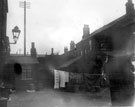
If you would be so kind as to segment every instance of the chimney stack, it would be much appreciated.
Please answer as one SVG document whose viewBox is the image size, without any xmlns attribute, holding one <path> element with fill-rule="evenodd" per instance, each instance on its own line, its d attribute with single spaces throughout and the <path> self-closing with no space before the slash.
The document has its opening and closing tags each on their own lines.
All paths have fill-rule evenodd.
<svg viewBox="0 0 135 107">
<path fill-rule="evenodd" d="M 74 41 L 71 41 L 70 44 L 70 50 L 74 50 L 75 49 L 75 45 Z"/>
<path fill-rule="evenodd" d="M 83 28 L 83 35 L 82 39 L 83 39 L 87 38 L 90 34 L 89 25 L 87 25 L 85 24 Z"/>
<path fill-rule="evenodd" d="M 132 0 L 128 0 L 128 2 L 126 4 L 126 13 L 127 15 L 131 15 L 134 14 L 134 3 L 133 5 Z"/>
<path fill-rule="evenodd" d="M 36 43 L 32 42 L 32 48 L 35 48 L 35 44 Z"/>
<path fill-rule="evenodd" d="M 64 47 L 64 54 L 68 52 L 68 47 Z"/>
<path fill-rule="evenodd" d="M 55 49 L 51 48 L 51 55 L 54 55 L 54 50 Z"/>
<path fill-rule="evenodd" d="M 32 57 L 36 57 L 37 56 L 36 47 L 35 49 L 35 44 L 36 43 L 32 42 L 31 47 L 31 55 Z"/>
</svg>

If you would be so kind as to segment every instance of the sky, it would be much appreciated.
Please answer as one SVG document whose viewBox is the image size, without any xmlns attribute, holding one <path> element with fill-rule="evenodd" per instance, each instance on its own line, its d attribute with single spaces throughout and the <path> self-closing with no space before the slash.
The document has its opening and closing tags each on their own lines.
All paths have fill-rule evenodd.
<svg viewBox="0 0 135 107">
<path fill-rule="evenodd" d="M 82 39 L 83 32 L 83 28 L 84 24 L 88 24 L 90 28 L 90 33 L 91 33 L 97 29 L 110 22 L 116 19 L 125 14 L 125 5 L 127 1 L 128 0 L 27 0 L 25 1 L 30 2 L 30 7 L 27 11 L 27 42 L 26 47 L 27 45 L 27 52 L 30 53 L 31 43 L 31 42 L 35 42 L 35 46 L 38 54 L 46 54 L 46 53 L 50 54 L 51 52 L 51 48 L 54 48 L 54 53 L 58 53 L 61 54 L 64 52 L 64 48 L 66 45 L 69 49 L 70 42 L 73 40 L 76 44 L 77 43 Z M 21 31 L 20 37 L 15 45 L 11 45 L 11 53 L 19 53 L 23 54 L 24 42 L 23 37 L 24 39 L 24 27 L 23 23 L 24 19 L 24 9 L 19 6 L 19 3 L 24 1 L 22 0 L 8 0 L 8 6 L 9 10 L 7 16 L 7 36 L 9 36 L 10 40 L 10 42 L 13 42 L 12 31 L 13 28 L 17 25 Z M 135 0 L 133 0 L 133 3 L 135 3 Z"/>
</svg>

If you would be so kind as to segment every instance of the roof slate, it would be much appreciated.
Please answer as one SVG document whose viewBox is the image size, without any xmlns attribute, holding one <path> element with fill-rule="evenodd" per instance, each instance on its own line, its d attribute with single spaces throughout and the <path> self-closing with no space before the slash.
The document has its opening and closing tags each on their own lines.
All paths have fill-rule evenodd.
<svg viewBox="0 0 135 107">
<path fill-rule="evenodd" d="M 82 57 L 80 56 L 78 57 L 77 57 L 68 61 L 67 61 L 58 68 L 59 69 L 65 68 L 69 66 L 80 59 Z"/>
<path fill-rule="evenodd" d="M 91 36 L 89 36 L 85 39 L 84 40 L 88 39 L 88 38 L 92 37 L 97 34 L 101 33 L 103 31 L 108 29 L 114 25 L 118 23 L 127 17 L 125 16 L 127 15 L 124 15 L 111 22 L 98 29 L 92 33 L 89 35 Z"/>
<path fill-rule="evenodd" d="M 39 63 L 37 59 L 38 58 L 36 58 L 29 56 L 11 56 L 7 59 L 6 63 L 11 63 L 15 62 L 15 63 L 28 64 L 38 64 Z"/>
</svg>

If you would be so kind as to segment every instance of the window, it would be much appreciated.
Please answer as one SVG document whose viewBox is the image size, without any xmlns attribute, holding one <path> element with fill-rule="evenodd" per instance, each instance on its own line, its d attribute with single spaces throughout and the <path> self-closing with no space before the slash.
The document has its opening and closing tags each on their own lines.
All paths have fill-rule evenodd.
<svg viewBox="0 0 135 107">
<path fill-rule="evenodd" d="M 32 78 L 32 70 L 30 65 L 23 65 L 22 68 L 22 80 L 31 80 Z"/>
<path fill-rule="evenodd" d="M 87 54 L 87 50 L 85 50 L 85 56 Z"/>
<path fill-rule="evenodd" d="M 106 50 L 105 45 L 106 44 L 102 43 L 100 45 L 100 50 L 105 51 Z"/>
<path fill-rule="evenodd" d="M 92 50 L 92 41 L 91 40 L 89 41 L 90 51 Z"/>
<path fill-rule="evenodd" d="M 81 50 L 81 55 L 82 57 L 83 53 Z"/>
</svg>

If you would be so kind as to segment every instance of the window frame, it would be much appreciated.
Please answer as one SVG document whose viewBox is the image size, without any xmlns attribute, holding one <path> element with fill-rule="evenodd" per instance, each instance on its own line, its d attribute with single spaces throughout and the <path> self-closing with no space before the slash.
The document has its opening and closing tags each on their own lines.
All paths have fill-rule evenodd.
<svg viewBox="0 0 135 107">
<path fill-rule="evenodd" d="M 32 69 L 31 65 L 22 65 L 22 71 L 21 80 L 32 80 Z"/>
</svg>

